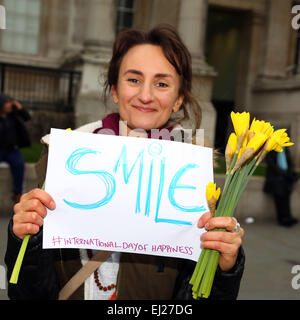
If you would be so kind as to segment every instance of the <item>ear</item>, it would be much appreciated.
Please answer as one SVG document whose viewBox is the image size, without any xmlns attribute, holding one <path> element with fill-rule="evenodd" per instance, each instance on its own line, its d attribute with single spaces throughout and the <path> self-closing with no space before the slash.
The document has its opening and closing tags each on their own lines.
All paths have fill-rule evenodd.
<svg viewBox="0 0 300 320">
<path fill-rule="evenodd" d="M 182 104 L 184 99 L 184 95 L 180 95 L 177 99 L 172 109 L 174 113 L 175 112 L 178 112 Z"/>
<path fill-rule="evenodd" d="M 116 104 L 118 104 L 118 96 L 117 91 L 114 85 L 113 86 L 112 84 L 111 89 L 113 100 L 113 102 Z"/>
</svg>

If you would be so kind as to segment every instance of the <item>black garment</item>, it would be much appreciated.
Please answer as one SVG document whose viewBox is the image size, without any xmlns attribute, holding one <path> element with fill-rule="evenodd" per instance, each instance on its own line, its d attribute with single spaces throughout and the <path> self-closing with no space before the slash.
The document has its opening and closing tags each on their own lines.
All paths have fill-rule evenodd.
<svg viewBox="0 0 300 320">
<path fill-rule="evenodd" d="M 285 148 L 286 158 L 288 167 L 287 170 L 284 170 L 279 167 L 277 163 L 277 152 L 272 151 L 267 155 L 266 159 L 267 167 L 266 180 L 264 186 L 264 192 L 269 193 L 273 196 L 275 202 L 276 208 L 277 219 L 280 224 L 284 224 L 289 221 L 293 220 L 290 208 L 290 197 L 292 193 L 295 182 L 298 180 L 298 176 L 294 169 L 289 150 L 289 148 Z"/>
<path fill-rule="evenodd" d="M 24 121 L 28 121 L 31 118 L 29 114 L 24 108 L 20 110 L 15 107 L 14 106 L 12 112 L 3 117 L 0 112 L 0 149 L 13 149 L 30 146 L 30 140 L 28 132 L 24 123 Z M 2 93 L 0 96 L 0 111 L 3 106 L 10 98 Z"/>
<path fill-rule="evenodd" d="M 266 179 L 264 187 L 264 192 L 283 196 L 292 193 L 294 183 L 298 180 L 298 176 L 294 169 L 289 150 L 287 147 L 285 150 L 286 154 L 286 158 L 288 166 L 288 170 L 283 170 L 278 166 L 277 161 L 277 152 L 272 151 L 267 155 L 266 160 L 267 166 Z"/>
<path fill-rule="evenodd" d="M 61 290 L 55 265 L 63 264 L 68 261 L 75 261 L 79 259 L 79 249 L 50 249 L 48 250 L 42 249 L 42 229 L 37 235 L 33 235 L 29 241 L 19 277 L 18 285 L 8 284 L 8 295 L 11 300 L 57 300 L 60 288 Z M 218 267 L 216 273 L 211 293 L 209 299 L 215 299 L 232 300 L 237 298 L 241 279 L 243 274 L 245 259 L 243 248 L 240 248 L 236 264 L 229 272 L 222 272 Z M 192 287 L 189 282 L 196 264 L 195 262 L 183 259 L 182 267 L 176 281 L 175 288 L 173 294 L 173 299 L 178 300 L 192 300 Z M 14 235 L 12 229 L 12 219 L 8 227 L 8 238 L 7 249 L 5 257 L 5 262 L 7 266 L 7 276 L 9 281 L 21 244 L 21 240 Z M 161 265 L 166 257 L 161 257 L 158 259 L 157 272 L 161 271 Z"/>
</svg>

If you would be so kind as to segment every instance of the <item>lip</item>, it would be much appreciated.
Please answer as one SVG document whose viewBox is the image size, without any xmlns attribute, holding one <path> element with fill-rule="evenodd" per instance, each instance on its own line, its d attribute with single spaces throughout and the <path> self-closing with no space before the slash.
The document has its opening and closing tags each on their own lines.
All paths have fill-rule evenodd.
<svg viewBox="0 0 300 320">
<path fill-rule="evenodd" d="M 148 113 L 150 112 L 154 112 L 157 110 L 155 109 L 147 107 L 135 106 L 133 107 L 142 112 Z"/>
</svg>

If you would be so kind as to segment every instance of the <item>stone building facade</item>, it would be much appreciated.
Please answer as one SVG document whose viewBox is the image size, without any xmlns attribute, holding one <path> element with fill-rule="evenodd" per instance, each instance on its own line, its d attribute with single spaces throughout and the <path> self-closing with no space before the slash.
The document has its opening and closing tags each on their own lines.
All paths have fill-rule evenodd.
<svg viewBox="0 0 300 320">
<path fill-rule="evenodd" d="M 10 10 L 13 14 L 11 20 L 21 20 L 14 33 L 3 35 L 11 30 L 0 30 L 0 62 L 55 68 L 66 68 L 81 71 L 81 84 L 78 90 L 74 110 L 75 126 L 97 119 L 117 109 L 110 100 L 105 107 L 101 99 L 105 72 L 116 33 L 123 28 L 130 25 L 137 28 L 148 29 L 159 23 L 170 23 L 176 27 L 190 51 L 193 59 L 193 91 L 202 106 L 203 114 L 202 126 L 205 130 L 206 138 L 213 146 L 216 136 L 226 137 L 230 127 L 221 125 L 228 122 L 228 112 L 233 109 L 237 111 L 247 110 L 255 117 L 269 121 L 281 127 L 287 127 L 295 145 L 291 150 L 296 166 L 300 168 L 300 79 L 298 30 L 292 27 L 292 7 L 297 5 L 297 1 L 287 0 L 133 0 L 21 0 L 26 5 L 16 10 L 9 9 L 21 1 L 11 0 L 0 0 L 0 3 L 7 7 L 7 29 L 10 24 Z M 22 37 L 27 45 L 14 46 Z M 226 113 L 222 112 L 222 104 L 229 102 Z"/>
</svg>

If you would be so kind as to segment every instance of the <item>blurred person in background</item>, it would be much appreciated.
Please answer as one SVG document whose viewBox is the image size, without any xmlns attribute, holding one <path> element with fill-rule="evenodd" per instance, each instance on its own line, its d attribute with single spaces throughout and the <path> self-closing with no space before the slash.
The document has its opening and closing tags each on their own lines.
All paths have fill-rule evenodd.
<svg viewBox="0 0 300 320">
<path fill-rule="evenodd" d="M 274 151 L 270 152 L 266 158 L 267 167 L 266 182 L 265 180 L 264 190 L 266 193 L 270 193 L 273 197 L 275 202 L 277 218 L 278 224 L 286 227 L 290 227 L 299 221 L 292 216 L 290 205 L 291 196 L 295 182 L 298 180 L 298 176 L 294 168 L 290 154 L 289 149 L 284 147 L 282 152 L 276 152 Z"/>
<path fill-rule="evenodd" d="M 24 172 L 24 160 L 19 148 L 30 146 L 30 139 L 26 128 L 24 122 L 30 120 L 30 115 L 22 106 L 19 102 L 4 94 L 0 94 L 0 162 L 7 162 L 9 165 L 12 173 L 13 181 L 13 199 L 15 202 L 19 202 L 22 193 Z"/>
</svg>

